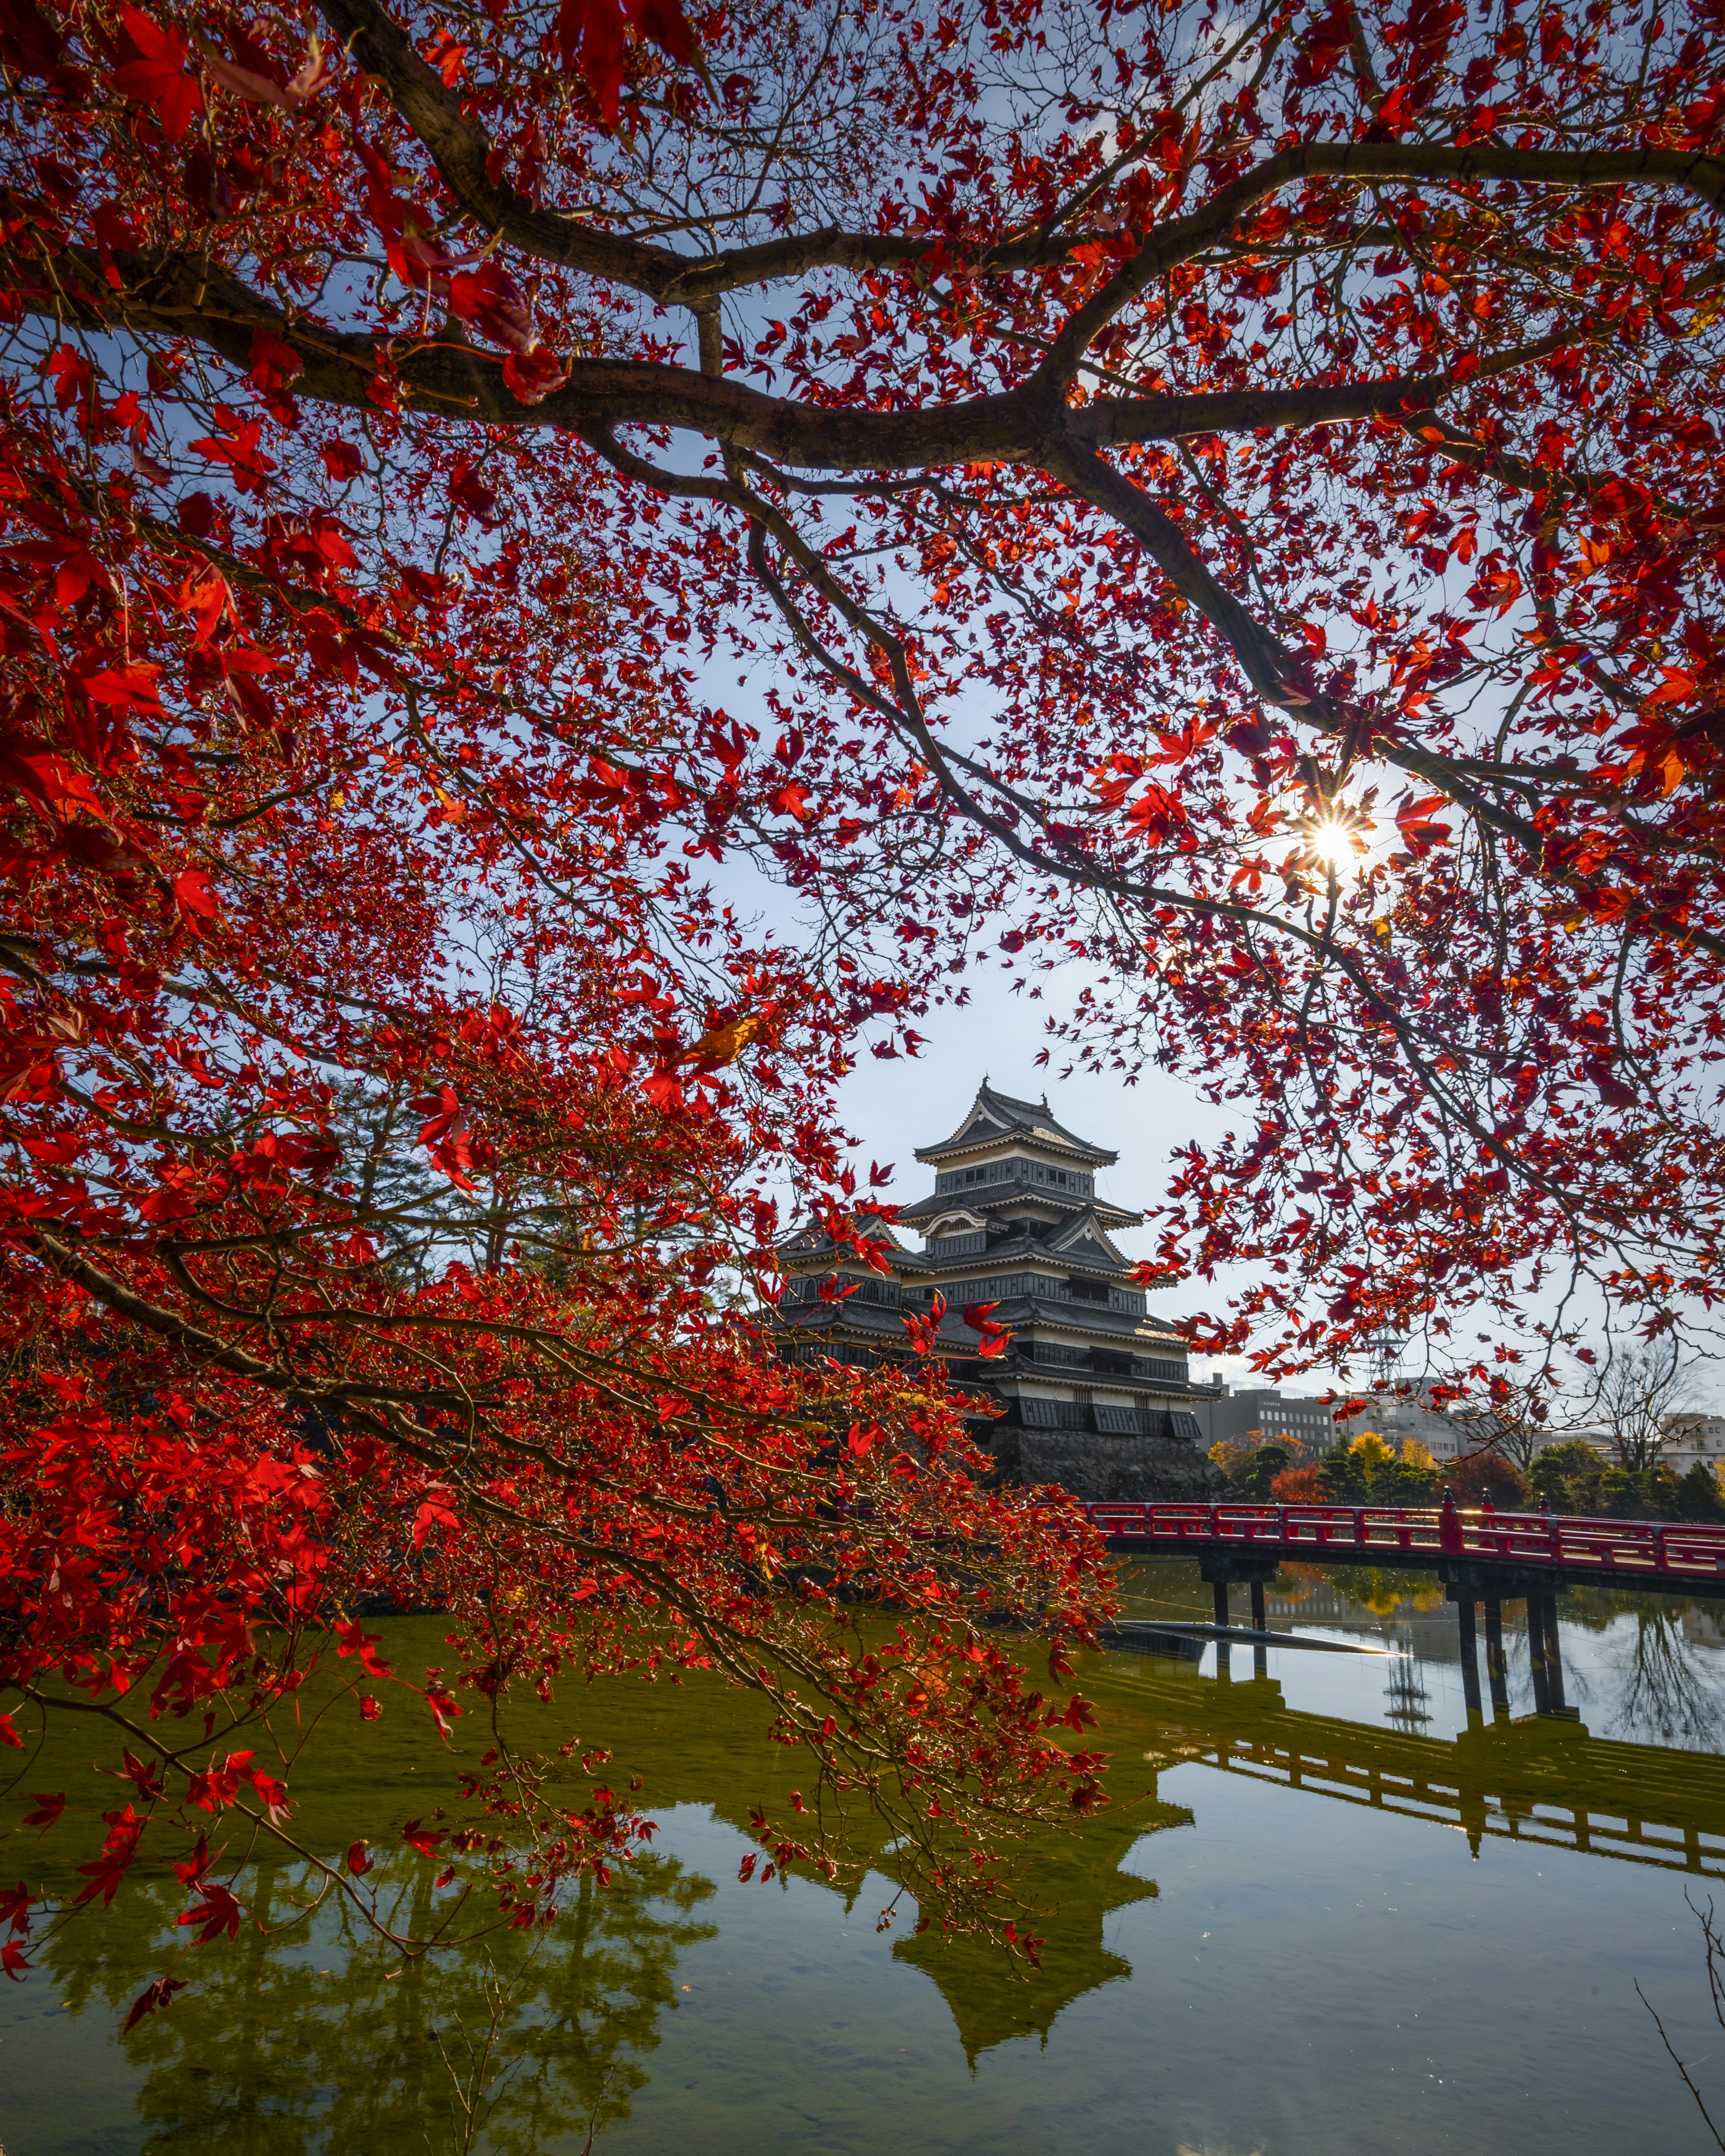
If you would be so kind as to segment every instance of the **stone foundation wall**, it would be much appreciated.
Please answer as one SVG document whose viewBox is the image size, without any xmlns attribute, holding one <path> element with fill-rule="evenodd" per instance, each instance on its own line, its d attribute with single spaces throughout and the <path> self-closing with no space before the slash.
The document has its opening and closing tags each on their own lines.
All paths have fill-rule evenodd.
<svg viewBox="0 0 1725 2156">
<path fill-rule="evenodd" d="M 1173 1502 L 1213 1502 L 1228 1488 L 1225 1476 L 1191 1443 L 1148 1438 L 1109 1437 L 1084 1433 L 1014 1430 L 999 1432 L 993 1450 L 1004 1477 L 1023 1485 L 1057 1484 L 1081 1500 Z"/>
</svg>

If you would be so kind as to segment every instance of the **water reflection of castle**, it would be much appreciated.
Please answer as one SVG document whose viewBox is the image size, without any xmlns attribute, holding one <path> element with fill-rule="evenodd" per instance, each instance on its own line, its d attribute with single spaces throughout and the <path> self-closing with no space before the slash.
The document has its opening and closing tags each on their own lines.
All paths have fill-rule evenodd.
<svg viewBox="0 0 1725 2156">
<path fill-rule="evenodd" d="M 1159 1801 L 1156 1782 L 1162 1760 L 1143 1760 L 1156 1731 L 1131 1694 L 1108 1702 L 1109 1742 L 1117 1760 L 1107 1808 L 1075 1824 L 1072 1832 L 1038 1834 L 1022 1889 L 1027 1907 L 1019 1928 L 1042 1939 L 1034 1981 L 997 1945 L 930 1931 L 896 1939 L 894 1958 L 922 1970 L 941 1990 L 968 2060 L 993 2046 L 1024 2035 L 1045 2040 L 1055 2021 L 1073 2002 L 1097 1988 L 1131 1977 L 1132 1965 L 1104 1942 L 1110 1916 L 1158 1896 L 1154 1879 L 1123 1868 L 1142 1837 L 1194 1823 L 1190 1810 Z M 734 1696 L 691 1687 L 650 1709 L 660 1726 L 640 1756 L 660 1802 L 703 1803 L 740 1832 L 749 1835 L 759 1787 L 757 1755 L 713 1740 L 726 1728 Z M 881 1820 L 859 1816 L 846 1839 L 848 1853 L 880 1875 L 891 1873 L 888 1829 Z M 798 1876 L 798 1890 L 832 1896 L 871 1919 L 880 1876 L 854 1883 L 844 1895 L 807 1872 Z M 619 1766 L 637 1763 L 619 1746 Z"/>
<path fill-rule="evenodd" d="M 1077 1999 L 1103 1985 L 1131 1977 L 1132 1964 L 1105 1944 L 1106 1921 L 1114 1912 L 1158 1895 L 1155 1881 L 1120 1869 L 1142 1835 L 1194 1823 L 1191 1811 L 1156 1799 L 1152 1789 L 1136 1802 L 1090 1823 L 1064 1850 L 1040 1858 L 1030 1888 L 1034 1900 L 1047 1906 L 1029 1921 L 1041 1938 L 1040 1972 L 1030 1984 L 997 1948 L 975 1939 L 944 1940 L 934 1931 L 896 1943 L 894 1957 L 920 1968 L 940 1988 L 972 2065 L 982 2051 L 1016 2037 L 1034 2035 L 1045 2042 L 1055 2020 Z"/>
</svg>

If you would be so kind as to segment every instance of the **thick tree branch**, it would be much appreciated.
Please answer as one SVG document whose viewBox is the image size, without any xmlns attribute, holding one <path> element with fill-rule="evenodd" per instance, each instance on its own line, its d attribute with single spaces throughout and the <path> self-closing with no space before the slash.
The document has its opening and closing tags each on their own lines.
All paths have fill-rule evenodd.
<svg viewBox="0 0 1725 2156">
<path fill-rule="evenodd" d="M 574 359 L 565 387 L 536 405 L 522 405 L 505 383 L 501 358 L 472 348 L 450 325 L 424 340 L 382 341 L 290 315 L 228 270 L 191 254 L 116 254 L 126 281 L 116 294 L 93 251 L 72 248 L 55 259 L 56 292 L 39 286 L 43 312 L 54 299 L 90 323 L 195 338 L 237 367 L 250 367 L 254 334 L 267 333 L 290 347 L 305 365 L 293 388 L 301 396 L 365 410 L 387 368 L 404 404 L 517 427 L 550 427 L 598 440 L 623 426 L 649 424 L 698 434 L 750 456 L 794 468 L 896 474 L 973 461 L 1044 465 L 1048 434 L 1064 431 L 1089 448 L 1212 433 L 1333 424 L 1425 409 L 1455 386 L 1448 373 L 1219 393 L 1097 400 L 1075 410 L 1035 411 L 1025 391 L 1010 391 L 945 406 L 887 412 L 827 408 L 768 396 L 732 377 L 644 362 Z M 1487 358 L 1477 374 L 1497 376 L 1545 355 L 1555 341 L 1548 339 Z M 669 485 L 670 477 L 642 463 L 634 475 Z"/>
<path fill-rule="evenodd" d="M 1405 418 L 1429 410 L 1430 402 L 1461 386 L 1450 371 L 1427 375 L 1250 389 L 1238 392 L 1097 400 L 1071 411 L 1065 424 L 1067 436 L 1092 449 L 1209 434 L 1315 427 L 1389 415 Z M 1574 337 L 1553 336 L 1484 357 L 1467 378 L 1471 381 L 1497 378 L 1546 357 Z"/>
<path fill-rule="evenodd" d="M 262 331 L 285 343 L 305 364 L 293 384 L 295 394 L 362 409 L 373 407 L 372 388 L 387 367 L 403 403 L 512 427 L 548 427 L 591 437 L 634 424 L 687 431 L 789 465 L 824 470 L 894 471 L 957 462 L 1034 460 L 1039 431 L 1023 394 L 1011 391 L 942 408 L 882 413 L 832 408 L 771 398 L 731 377 L 714 377 L 691 369 L 618 360 L 572 360 L 566 386 L 535 405 L 521 404 L 504 382 L 502 357 L 474 350 L 450 327 L 423 339 L 383 341 L 294 317 L 225 270 L 188 253 L 149 255 L 116 250 L 124 288 L 112 291 L 92 250 L 70 248 L 54 258 L 59 290 L 43 286 L 43 265 L 29 264 L 38 312 L 71 311 L 90 325 L 194 338 L 240 367 L 251 367 L 253 334 Z"/>
</svg>

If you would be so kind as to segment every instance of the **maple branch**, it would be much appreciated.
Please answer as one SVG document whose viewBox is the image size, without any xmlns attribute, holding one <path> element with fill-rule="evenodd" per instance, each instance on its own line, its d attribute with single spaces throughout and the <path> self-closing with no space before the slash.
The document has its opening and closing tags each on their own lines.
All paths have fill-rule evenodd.
<svg viewBox="0 0 1725 2156">
<path fill-rule="evenodd" d="M 1399 422 L 1410 435 L 1459 462 L 1471 464 L 1516 491 L 1547 495 L 1559 500 L 1579 500 L 1590 502 L 1609 488 L 1623 486 L 1622 478 L 1612 475 L 1572 475 L 1538 465 L 1459 432 L 1433 409 L 1398 413 Z M 1697 512 L 1666 495 L 1647 489 L 1650 504 L 1676 523 L 1693 524 Z"/>
<path fill-rule="evenodd" d="M 949 405 L 881 412 L 821 406 L 771 397 L 728 376 L 637 361 L 572 359 L 564 386 L 536 404 L 522 404 L 506 382 L 502 359 L 470 346 L 451 323 L 425 341 L 398 341 L 393 349 L 370 334 L 336 330 L 285 311 L 202 254 L 114 251 L 125 280 L 116 293 L 95 250 L 73 247 L 57 254 L 50 270 L 59 289 L 43 293 L 37 311 L 47 314 L 60 301 L 91 324 L 195 337 L 239 368 L 252 367 L 254 336 L 265 333 L 290 348 L 303 364 L 295 393 L 362 410 L 374 408 L 374 391 L 387 369 L 403 402 L 428 410 L 458 411 L 494 424 L 557 428 L 597 442 L 621 426 L 644 424 L 696 433 L 773 465 L 892 475 L 975 461 L 1049 467 L 1048 444 L 1060 435 L 1093 448 L 1200 434 L 1321 426 L 1394 414 L 1404 419 L 1460 385 L 1453 372 L 1233 392 L 1098 399 L 1073 409 L 1049 400 L 1042 369 L 1021 387 Z M 1547 356 L 1565 339 L 1553 336 L 1484 358 L 1470 378 L 1495 377 Z M 634 475 L 669 492 L 701 493 L 699 484 L 636 459 Z"/>
<path fill-rule="evenodd" d="M 1715 210 L 1725 204 L 1725 161 L 1700 154 L 1656 149 L 1574 152 L 1509 150 L 1484 144 L 1462 148 L 1408 143 L 1292 144 L 1223 187 L 1199 209 L 1168 222 L 1147 237 L 1135 255 L 1074 312 L 1053 342 L 1038 374 L 1050 385 L 1069 382 L 1090 346 L 1111 320 L 1158 278 L 1229 236 L 1241 215 L 1292 181 L 1314 178 L 1451 182 L 1466 186 L 1491 180 L 1584 189 L 1640 184 L 1686 189 Z"/>
<path fill-rule="evenodd" d="M 931 412 L 870 413 L 775 399 L 732 378 L 644 362 L 572 359 L 566 386 L 535 404 L 522 404 L 505 383 L 502 357 L 475 350 L 450 328 L 424 341 L 393 341 L 335 329 L 287 312 L 201 254 L 114 250 L 124 281 L 117 293 L 107 282 L 95 249 L 69 247 L 54 255 L 52 269 L 66 280 L 59 290 L 32 293 L 35 312 L 51 319 L 64 308 L 94 328 L 123 327 L 198 340 L 244 371 L 253 367 L 253 336 L 262 331 L 285 344 L 304 364 L 293 385 L 295 394 L 363 410 L 375 409 L 372 390 L 388 370 L 403 403 L 499 425 L 555 428 L 590 438 L 624 425 L 646 425 L 687 431 L 784 463 L 819 469 L 882 470 L 975 461 L 1022 462 L 1034 459 L 1041 429 L 1023 392 L 1007 391 Z M 660 473 L 653 482 L 670 490 L 680 481 Z"/>
<path fill-rule="evenodd" d="M 360 1919 L 388 1943 L 409 1955 L 425 1952 L 432 1941 L 418 1942 L 390 1928 L 363 1900 L 356 1885 L 335 1866 L 319 1856 L 272 1816 L 257 1812 L 236 1794 L 226 1807 L 248 1821 L 254 1831 L 269 1835 L 319 1873 L 349 1902 Z M 81 1699 L 65 1692 L 49 1692 L 35 1684 L 22 1683 L 18 1689 L 46 1713 L 71 1711 L 95 1717 L 120 1728 L 142 1749 L 152 1750 L 166 1767 L 186 1774 L 185 1754 L 200 1747 L 171 1747 L 151 1728 L 106 1702 Z"/>
<path fill-rule="evenodd" d="M 698 307 L 725 293 L 828 269 L 861 271 L 899 266 L 950 252 L 943 235 L 849 232 L 833 227 L 693 258 L 549 211 L 489 174 L 492 145 L 485 129 L 377 0 L 317 0 L 323 18 L 363 66 L 382 82 L 397 111 L 424 146 L 457 202 L 473 219 L 523 252 L 629 286 L 663 303 Z M 1241 213 L 1294 180 L 1324 177 L 1475 182 L 1491 179 L 1586 188 L 1638 183 L 1685 188 L 1715 208 L 1725 201 L 1725 164 L 1714 158 L 1656 148 L 1576 152 L 1397 143 L 1291 145 L 1224 187 L 1201 208 L 1158 229 L 1132 261 L 1076 314 L 1047 365 L 1060 379 L 1115 311 L 1154 277 L 1225 236 Z M 1064 262 L 1093 234 L 1059 234 L 1043 225 L 982 250 L 971 267 L 978 273 L 1000 273 Z M 1066 208 L 1074 214 L 1091 198 L 1087 190 Z"/>
<path fill-rule="evenodd" d="M 1291 685 L 1302 668 L 1301 660 L 1210 573 L 1178 525 L 1132 482 L 1100 459 L 1067 454 L 1050 467 L 1076 491 L 1139 537 L 1178 593 L 1202 612 L 1226 642 L 1262 701 L 1285 710 L 1294 721 L 1344 742 L 1358 737 L 1359 723 L 1332 698 L 1307 696 Z M 1592 895 L 1599 886 L 1583 875 L 1547 869 L 1545 837 L 1535 821 L 1494 801 L 1466 776 L 1463 762 L 1376 731 L 1363 746 L 1368 754 L 1440 790 L 1479 824 L 1516 841 L 1531 865 L 1580 896 Z M 1725 934 L 1691 922 L 1681 930 L 1681 939 L 1717 957 L 1725 957 Z M 1626 909 L 1630 918 L 1658 920 L 1655 906 L 1637 901 Z"/>
<path fill-rule="evenodd" d="M 439 1448 L 431 1430 L 402 1430 L 399 1410 L 370 1411 L 357 1396 L 362 1389 L 286 1371 L 231 1344 L 132 1289 L 46 1231 L 39 1229 L 20 1240 L 43 1256 L 55 1272 L 82 1286 L 91 1296 L 119 1316 L 181 1348 L 190 1357 L 244 1378 L 273 1394 L 326 1400 L 339 1405 L 357 1422 L 434 1469 L 444 1466 L 446 1448 Z"/>
<path fill-rule="evenodd" d="M 1309 696 L 1295 685 L 1304 663 L 1211 573 L 1177 524 L 1141 488 L 1097 457 L 1065 451 L 1050 459 L 1050 469 L 1078 494 L 1134 534 L 1147 549 L 1179 595 L 1199 609 L 1222 636 L 1261 699 L 1334 738 L 1346 738 L 1351 731 L 1347 713 L 1331 698 Z M 1477 821 L 1517 841 L 1536 865 L 1544 859 L 1544 839 L 1534 822 L 1494 803 L 1462 776 L 1452 759 L 1375 732 L 1370 737 L 1369 753 L 1437 788 Z M 1698 930 L 1695 937 L 1725 953 L 1725 935 L 1709 939 Z"/>
<path fill-rule="evenodd" d="M 382 83 L 398 113 L 424 146 L 452 194 L 469 217 L 521 252 L 631 288 L 662 303 L 702 310 L 726 293 L 830 268 L 860 271 L 901 265 L 936 253 L 943 244 L 939 236 L 850 232 L 834 227 L 696 257 L 584 223 L 569 213 L 548 210 L 490 175 L 491 142 L 485 128 L 414 49 L 405 32 L 375 0 L 316 0 L 324 18 L 367 70 Z M 1060 263 L 1089 235 L 1060 238 L 1040 228 L 985 249 L 977 267 L 1000 272 Z"/>
</svg>

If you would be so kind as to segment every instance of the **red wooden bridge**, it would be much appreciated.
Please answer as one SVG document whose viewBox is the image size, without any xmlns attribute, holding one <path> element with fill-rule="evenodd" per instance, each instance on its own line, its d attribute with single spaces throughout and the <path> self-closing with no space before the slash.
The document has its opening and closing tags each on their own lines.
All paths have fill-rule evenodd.
<svg viewBox="0 0 1725 2156">
<path fill-rule="evenodd" d="M 1447 1498 L 1440 1505 L 1404 1508 L 1326 1505 L 1089 1503 L 1078 1507 L 1115 1548 L 1147 1554 L 1193 1556 L 1214 1590 L 1216 1633 L 1266 1644 L 1265 1585 L 1284 1562 L 1415 1568 L 1437 1573 L 1458 1612 L 1465 1693 L 1471 1718 L 1481 1712 L 1475 1620 L 1476 1604 L 1484 1604 L 1487 1674 L 1495 1713 L 1507 1715 L 1502 1618 L 1502 1601 L 1526 1599 L 1531 1671 L 1538 1712 L 1567 1716 L 1556 1609 L 1557 1594 L 1581 1584 L 1725 1598 L 1725 1526 L 1463 1509 Z M 1229 1614 L 1229 1589 L 1236 1582 L 1250 1588 L 1251 1631 L 1235 1633 Z"/>
<path fill-rule="evenodd" d="M 1226 1552 L 1295 1561 L 1400 1565 L 1446 1571 L 1452 1563 L 1569 1575 L 1563 1584 L 1589 1578 L 1615 1585 L 1725 1594 L 1725 1526 L 1512 1512 L 1444 1506 L 1406 1508 L 1315 1505 L 1108 1503 L 1084 1504 L 1080 1508 L 1111 1544 L 1156 1555 Z"/>
</svg>

